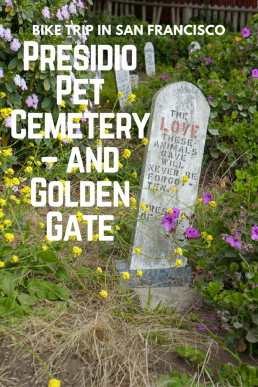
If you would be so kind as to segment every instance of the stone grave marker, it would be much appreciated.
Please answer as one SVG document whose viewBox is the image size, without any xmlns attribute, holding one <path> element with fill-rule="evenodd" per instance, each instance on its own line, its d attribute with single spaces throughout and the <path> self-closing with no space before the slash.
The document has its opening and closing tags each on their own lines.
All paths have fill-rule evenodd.
<svg viewBox="0 0 258 387">
<path fill-rule="evenodd" d="M 120 55 L 120 70 L 115 70 L 115 75 L 117 90 L 117 92 L 121 92 L 123 93 L 123 97 L 119 98 L 120 107 L 123 108 L 128 97 L 132 92 L 131 84 L 130 79 L 130 75 L 128 70 L 124 70 L 122 67 L 122 55 Z"/>
<path fill-rule="evenodd" d="M 130 74 L 131 87 L 133 88 L 134 87 L 138 89 L 139 87 L 139 74 Z"/>
<path fill-rule="evenodd" d="M 193 208 L 196 202 L 210 109 L 209 105 L 201 91 L 191 83 L 183 82 L 177 82 L 166 86 L 157 92 L 153 98 L 147 136 L 149 141 L 144 154 L 137 204 L 138 217 L 132 237 L 131 244 L 132 248 L 129 266 L 130 271 L 139 270 L 146 271 L 151 270 L 157 270 L 157 276 L 154 272 L 154 277 L 158 278 L 160 270 L 174 270 L 178 273 L 182 270 L 186 269 L 187 259 L 179 255 L 169 259 L 178 246 L 174 240 L 183 240 L 182 233 L 187 227 L 191 227 L 187 218 L 181 221 L 181 215 L 191 216 L 194 210 Z M 167 213 L 167 209 L 172 209 L 174 206 L 181 211 L 177 221 L 176 231 L 173 236 L 163 227 L 162 219 Z M 179 258 L 184 262 L 181 268 L 172 269 Z M 140 208 L 140 203 L 145 203 L 150 210 L 148 214 Z M 188 177 L 189 181 L 183 185 L 182 182 L 184 174 Z M 134 248 L 141 248 L 141 254 L 134 253 Z M 168 276 L 163 273 L 165 279 L 168 287 Z M 176 191 L 172 192 L 174 187 Z"/>
<path fill-rule="evenodd" d="M 152 76 L 155 75 L 155 56 L 154 47 L 152 43 L 151 42 L 147 42 L 145 45 L 144 49 L 145 59 L 145 64 L 146 72 L 148 76 Z"/>
<path fill-rule="evenodd" d="M 191 42 L 190 46 L 191 48 L 190 53 L 195 52 L 197 50 L 201 50 L 201 47 L 199 43 L 200 42 L 194 41 L 192 42 Z"/>
</svg>

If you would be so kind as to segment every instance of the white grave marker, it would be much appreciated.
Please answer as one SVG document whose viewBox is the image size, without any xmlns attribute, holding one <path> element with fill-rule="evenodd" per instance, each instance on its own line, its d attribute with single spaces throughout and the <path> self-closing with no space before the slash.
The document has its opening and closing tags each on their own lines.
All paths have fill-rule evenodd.
<svg viewBox="0 0 258 387">
<path fill-rule="evenodd" d="M 152 43 L 151 42 L 147 42 L 145 45 L 144 49 L 145 57 L 145 64 L 146 72 L 148 76 L 152 76 L 155 75 L 155 58 L 154 47 Z"/>
<path fill-rule="evenodd" d="M 180 257 L 185 267 L 187 259 L 181 256 L 170 258 L 178 246 L 172 239 L 183 240 L 182 236 L 178 231 L 173 235 L 165 236 L 169 234 L 167 229 L 163 228 L 162 219 L 167 213 L 167 209 L 175 207 L 180 210 L 179 223 L 179 228 L 184 231 L 189 225 L 188 219 L 181 220 L 182 213 L 190 217 L 193 212 L 191 206 L 195 205 L 197 196 L 210 108 L 205 98 L 199 89 L 190 83 L 180 82 L 164 86 L 153 98 L 147 137 L 149 142 L 145 150 L 137 203 L 139 214 L 132 240 L 132 246 L 130 266 L 130 270 L 159 269 L 164 269 L 175 266 L 175 261 Z M 145 203 L 150 209 L 149 213 L 143 212 L 139 209 L 141 203 Z M 181 184 L 184 175 L 188 176 L 189 181 L 183 185 Z M 133 249 L 141 247 L 141 254 L 136 254 Z M 171 190 L 176 187 L 176 193 Z M 156 192 L 151 188 L 156 187 Z"/>
<path fill-rule="evenodd" d="M 194 41 L 192 42 L 191 42 L 190 46 L 191 48 L 190 53 L 195 51 L 197 50 L 201 50 L 201 47 L 199 43 L 200 42 Z"/>
<path fill-rule="evenodd" d="M 120 70 L 115 70 L 115 75 L 117 88 L 117 92 L 121 92 L 123 93 L 123 97 L 119 98 L 120 107 L 122 108 L 127 100 L 129 95 L 132 94 L 132 90 L 131 86 L 130 77 L 129 71 L 122 68 L 122 55 L 120 55 Z"/>
<path fill-rule="evenodd" d="M 132 89 L 134 87 L 138 89 L 139 87 L 139 74 L 131 74 L 130 77 L 131 85 Z"/>
</svg>

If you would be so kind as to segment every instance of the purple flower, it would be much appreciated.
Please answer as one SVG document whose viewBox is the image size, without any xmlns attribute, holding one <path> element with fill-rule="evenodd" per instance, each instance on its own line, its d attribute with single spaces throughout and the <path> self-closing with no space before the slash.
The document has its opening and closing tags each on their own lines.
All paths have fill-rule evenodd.
<svg viewBox="0 0 258 387">
<path fill-rule="evenodd" d="M 77 13 L 75 4 L 72 2 L 71 4 L 70 2 L 69 9 L 70 13 L 72 14 L 76 14 Z"/>
<path fill-rule="evenodd" d="M 79 0 L 77 4 L 77 7 L 83 9 L 84 9 L 84 5 L 81 0 Z"/>
<path fill-rule="evenodd" d="M 28 96 L 26 100 L 25 99 L 25 103 L 26 103 L 28 107 L 32 107 L 33 105 L 33 100 L 32 96 Z"/>
<path fill-rule="evenodd" d="M 10 7 L 14 8 L 13 4 L 11 0 L 5 0 L 6 2 L 6 7 L 12 6 Z"/>
<path fill-rule="evenodd" d="M 242 247 L 242 243 L 237 239 L 240 238 L 241 235 L 239 231 L 237 234 L 238 234 L 238 237 L 232 236 L 226 238 L 226 242 L 231 244 L 232 247 L 236 247 L 240 249 Z"/>
<path fill-rule="evenodd" d="M 3 69 L 0 68 L 0 78 L 4 78 L 4 73 Z"/>
<path fill-rule="evenodd" d="M 248 38 L 250 35 L 250 31 L 246 26 L 242 31 L 242 36 L 246 38 Z"/>
<path fill-rule="evenodd" d="M 180 70 L 182 68 L 182 64 L 180 64 Z"/>
<path fill-rule="evenodd" d="M 11 50 L 16 51 L 18 51 L 21 46 L 21 44 L 17 38 L 14 38 L 12 42 L 11 41 L 10 46 Z"/>
<path fill-rule="evenodd" d="M 62 9 L 61 14 L 64 18 L 65 19 L 69 19 L 70 15 L 67 9 L 67 5 L 65 6 L 63 6 Z"/>
<path fill-rule="evenodd" d="M 254 69 L 253 71 L 252 69 L 252 77 L 258 78 L 258 69 Z"/>
<path fill-rule="evenodd" d="M 214 321 L 216 321 L 217 320 L 215 316 L 211 316 L 210 319 Z"/>
<path fill-rule="evenodd" d="M 56 16 L 60 22 L 61 20 L 62 22 L 63 18 L 61 14 L 61 9 L 58 9 L 57 14 L 56 12 Z"/>
<path fill-rule="evenodd" d="M 37 109 L 39 100 L 38 101 L 38 96 L 36 94 L 32 94 L 33 101 L 33 105 L 32 105 L 35 110 Z"/>
<path fill-rule="evenodd" d="M 206 329 L 207 328 L 202 325 L 199 325 L 198 330 L 201 331 L 205 331 Z"/>
<path fill-rule="evenodd" d="M 5 30 L 2 24 L 0 24 L 0 37 L 3 38 L 5 37 Z"/>
<path fill-rule="evenodd" d="M 252 229 L 252 234 L 251 239 L 254 240 L 258 239 L 258 227 L 257 226 L 253 226 Z"/>
<path fill-rule="evenodd" d="M 258 286 L 257 284 L 255 285 L 256 284 L 251 284 L 251 288 L 253 289 L 253 288 Z"/>
<path fill-rule="evenodd" d="M 196 305 L 198 307 L 204 306 L 204 304 L 202 303 L 197 302 Z"/>
<path fill-rule="evenodd" d="M 42 14 L 45 18 L 50 19 L 50 12 L 48 7 L 46 6 L 45 6 L 42 11 Z"/>
<path fill-rule="evenodd" d="M 22 90 L 28 90 L 28 88 L 26 84 L 26 82 L 24 78 L 21 78 L 20 82 L 20 86 Z"/>
<path fill-rule="evenodd" d="M 5 126 L 9 128 L 11 128 L 11 116 L 9 116 L 5 119 L 4 123 L 5 121 Z"/>
<path fill-rule="evenodd" d="M 213 99 L 213 97 L 211 96 L 209 96 L 209 100 L 212 101 Z"/>
<path fill-rule="evenodd" d="M 4 38 L 9 42 L 12 40 L 11 31 L 10 27 L 9 29 L 8 27 L 6 30 L 5 28 L 4 34 Z"/>
<path fill-rule="evenodd" d="M 218 327 L 214 325 L 214 327 L 213 325 L 211 329 L 214 331 L 218 330 Z"/>
<path fill-rule="evenodd" d="M 190 239 L 196 238 L 202 235 L 194 228 L 188 228 L 184 231 L 186 231 L 187 238 Z"/>
<path fill-rule="evenodd" d="M 16 74 L 16 75 L 13 80 L 16 86 L 20 87 L 21 85 L 21 79 L 20 75 Z"/>
<path fill-rule="evenodd" d="M 164 228 L 168 228 L 169 232 L 173 227 L 174 230 L 175 226 L 175 219 L 179 216 L 180 212 L 177 208 L 172 208 L 173 212 L 172 214 L 168 213 L 162 220 L 163 226 Z"/>
<path fill-rule="evenodd" d="M 205 193 L 203 198 L 202 199 L 204 204 L 207 204 L 211 202 L 212 200 L 213 202 L 213 199 L 211 193 Z"/>
<path fill-rule="evenodd" d="M 219 345 L 215 343 L 211 344 L 216 347 L 220 346 Z"/>
<path fill-rule="evenodd" d="M 212 62 L 211 58 L 203 58 L 204 63 L 205 62 L 212 63 Z"/>
<path fill-rule="evenodd" d="M 189 47 L 189 50 L 192 50 L 192 47 Z"/>
<path fill-rule="evenodd" d="M 165 81 L 169 79 L 167 76 L 162 76 L 163 80 L 165 80 Z"/>
<path fill-rule="evenodd" d="M 209 317 L 209 314 L 204 314 L 203 317 Z"/>
<path fill-rule="evenodd" d="M 196 272 L 197 276 L 198 275 L 202 274 L 202 269 L 197 269 Z"/>
</svg>

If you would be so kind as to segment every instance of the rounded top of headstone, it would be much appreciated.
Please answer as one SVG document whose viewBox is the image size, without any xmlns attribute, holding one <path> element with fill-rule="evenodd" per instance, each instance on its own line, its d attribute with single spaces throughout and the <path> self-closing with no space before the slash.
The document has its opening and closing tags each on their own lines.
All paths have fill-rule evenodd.
<svg viewBox="0 0 258 387">
<path fill-rule="evenodd" d="M 210 107 L 205 97 L 201 91 L 193 84 L 188 82 L 183 81 L 181 82 L 170 83 L 162 88 L 154 95 L 153 100 L 152 107 L 154 108 L 156 103 L 168 105 L 172 99 L 177 100 L 179 104 L 183 99 L 187 104 L 187 100 L 191 101 L 196 100 L 196 105 L 197 103 L 199 109 L 202 110 L 204 109 L 210 111 Z"/>
<path fill-rule="evenodd" d="M 198 50 L 202 49 L 201 48 L 200 43 L 196 41 L 195 41 L 191 42 L 189 49 L 191 53 L 192 52 Z"/>
</svg>

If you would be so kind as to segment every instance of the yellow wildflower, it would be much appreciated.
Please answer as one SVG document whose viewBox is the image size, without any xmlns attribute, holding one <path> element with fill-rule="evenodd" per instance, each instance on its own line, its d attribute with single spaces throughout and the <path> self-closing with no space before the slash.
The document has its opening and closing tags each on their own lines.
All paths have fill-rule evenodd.
<svg viewBox="0 0 258 387">
<path fill-rule="evenodd" d="M 136 178 L 137 177 L 137 173 L 135 172 L 134 172 L 131 174 L 133 175 L 131 176 Z"/>
<path fill-rule="evenodd" d="M 2 98 L 6 97 L 6 95 L 3 91 L 2 93 L 1 91 L 0 96 Z"/>
<path fill-rule="evenodd" d="M 125 159 L 130 157 L 131 153 L 131 151 L 127 149 L 125 149 L 123 154 L 122 157 L 125 158 Z"/>
<path fill-rule="evenodd" d="M 120 208 L 123 204 L 123 202 L 122 201 L 118 201 L 118 205 Z"/>
<path fill-rule="evenodd" d="M 74 241 L 76 240 L 76 236 L 71 236 L 70 235 L 69 240 Z"/>
<path fill-rule="evenodd" d="M 12 148 L 7 148 L 9 149 L 4 149 L 3 152 L 3 156 L 5 157 L 12 156 Z"/>
<path fill-rule="evenodd" d="M 123 97 L 123 93 L 122 92 L 118 92 L 118 98 L 119 98 Z"/>
<path fill-rule="evenodd" d="M 35 162 L 36 166 L 40 166 L 41 164 L 41 162 L 39 161 L 37 161 Z"/>
<path fill-rule="evenodd" d="M 82 251 L 82 249 L 77 246 L 74 246 L 73 249 L 74 257 L 81 255 Z"/>
<path fill-rule="evenodd" d="M 79 211 L 76 213 L 76 215 L 77 221 L 80 222 L 83 220 L 83 213 Z"/>
<path fill-rule="evenodd" d="M 135 248 L 134 251 L 136 254 L 141 254 L 141 248 Z"/>
<path fill-rule="evenodd" d="M 60 106 L 64 108 L 66 107 L 66 104 L 64 100 L 62 100 Z"/>
<path fill-rule="evenodd" d="M 130 279 L 130 275 L 129 272 L 123 272 L 122 280 L 123 279 Z"/>
<path fill-rule="evenodd" d="M 119 165 L 119 168 L 123 168 L 123 163 L 122 165 L 119 161 L 118 167 Z"/>
<path fill-rule="evenodd" d="M 102 269 L 99 267 L 98 266 L 97 271 L 101 274 L 102 273 Z"/>
<path fill-rule="evenodd" d="M 31 192 L 31 191 L 30 187 L 26 186 L 19 191 L 23 194 L 30 194 Z"/>
<path fill-rule="evenodd" d="M 93 234 L 93 241 L 97 241 L 99 238 L 99 234 L 95 234 L 94 236 Z"/>
<path fill-rule="evenodd" d="M 184 185 L 187 181 L 188 182 L 189 179 L 188 178 L 185 174 L 183 177 L 183 180 L 182 181 Z"/>
<path fill-rule="evenodd" d="M 146 208 L 145 211 L 146 213 L 150 213 L 150 209 L 148 208 Z"/>
<path fill-rule="evenodd" d="M 207 235 L 207 232 L 201 232 L 201 237 L 205 239 Z"/>
<path fill-rule="evenodd" d="M 15 254 L 14 256 L 13 254 L 12 259 L 15 263 L 18 262 L 18 258 Z"/>
<path fill-rule="evenodd" d="M 206 240 L 209 244 L 210 244 L 213 239 L 214 238 L 210 235 L 207 235 Z"/>
<path fill-rule="evenodd" d="M 148 143 L 148 139 L 147 138 L 143 138 L 141 142 L 145 147 Z"/>
<path fill-rule="evenodd" d="M 107 129 L 105 129 L 105 134 L 108 134 L 109 132 L 109 130 Z"/>
<path fill-rule="evenodd" d="M 34 147 L 34 144 L 30 142 L 29 145 L 32 147 Z"/>
<path fill-rule="evenodd" d="M 6 242 L 12 242 L 14 239 L 14 234 L 8 233 L 6 233 L 5 236 Z"/>
<path fill-rule="evenodd" d="M 55 379 L 51 379 L 49 382 L 48 387 L 60 387 L 61 385 L 61 384 L 60 380 Z"/>
<path fill-rule="evenodd" d="M 182 255 L 183 252 L 181 248 L 177 248 L 177 250 L 176 248 L 174 252 L 177 254 Z"/>
<path fill-rule="evenodd" d="M 4 225 L 0 225 L 0 231 L 4 230 Z"/>
<path fill-rule="evenodd" d="M 48 248 L 46 245 L 43 245 L 42 248 L 45 252 Z"/>
<path fill-rule="evenodd" d="M 117 224 L 116 227 L 115 227 L 118 232 L 120 229 L 120 228 Z"/>
<path fill-rule="evenodd" d="M 10 220 L 6 219 L 7 220 L 3 220 L 5 221 L 3 222 L 6 227 L 9 227 L 12 223 Z"/>
<path fill-rule="evenodd" d="M 209 201 L 209 206 L 213 208 L 214 207 L 216 207 L 216 201 L 211 201 L 210 203 Z"/>
<path fill-rule="evenodd" d="M 2 206 L 6 205 L 6 200 L 1 198 L 0 199 L 0 205 Z"/>
<path fill-rule="evenodd" d="M 157 188 L 156 187 L 152 187 L 151 190 L 153 190 L 154 194 L 155 193 Z"/>
<path fill-rule="evenodd" d="M 39 222 L 40 227 L 43 228 L 45 227 L 43 226 L 45 226 L 43 222 Z"/>
<path fill-rule="evenodd" d="M 107 178 L 105 178 L 104 181 L 109 181 L 109 179 Z"/>
<path fill-rule="evenodd" d="M 102 289 L 99 293 L 102 298 L 106 298 L 108 295 L 107 291 L 103 290 Z"/>
<path fill-rule="evenodd" d="M 198 198 L 196 201 L 196 204 L 202 204 L 202 198 Z"/>
<path fill-rule="evenodd" d="M 44 241 L 49 242 L 47 243 L 52 243 L 52 241 L 47 238 L 49 237 L 45 236 Z"/>
<path fill-rule="evenodd" d="M 95 142 L 96 146 L 100 146 L 101 144 L 101 140 L 99 139 L 98 138 Z"/>
<path fill-rule="evenodd" d="M 5 266 L 5 262 L 1 261 L 0 262 L 0 267 L 4 267 Z"/>
<path fill-rule="evenodd" d="M 145 209 L 147 207 L 145 203 L 141 203 L 140 206 L 140 208 Z"/>
<path fill-rule="evenodd" d="M 182 266 L 183 263 L 182 260 L 177 260 L 176 263 L 176 267 L 175 265 L 176 268 Z"/>
<path fill-rule="evenodd" d="M 29 167 L 26 167 L 24 171 L 26 172 L 24 173 L 31 173 L 33 171 L 32 167 L 28 166 Z"/>
<path fill-rule="evenodd" d="M 139 277 L 142 277 L 143 274 L 142 270 L 137 270 L 137 274 L 135 274 Z"/>
<path fill-rule="evenodd" d="M 171 209 L 169 209 L 167 210 L 169 214 L 172 214 L 173 212 L 173 210 Z"/>
<path fill-rule="evenodd" d="M 183 214 L 181 217 L 182 221 L 183 220 L 186 218 Z"/>
</svg>

